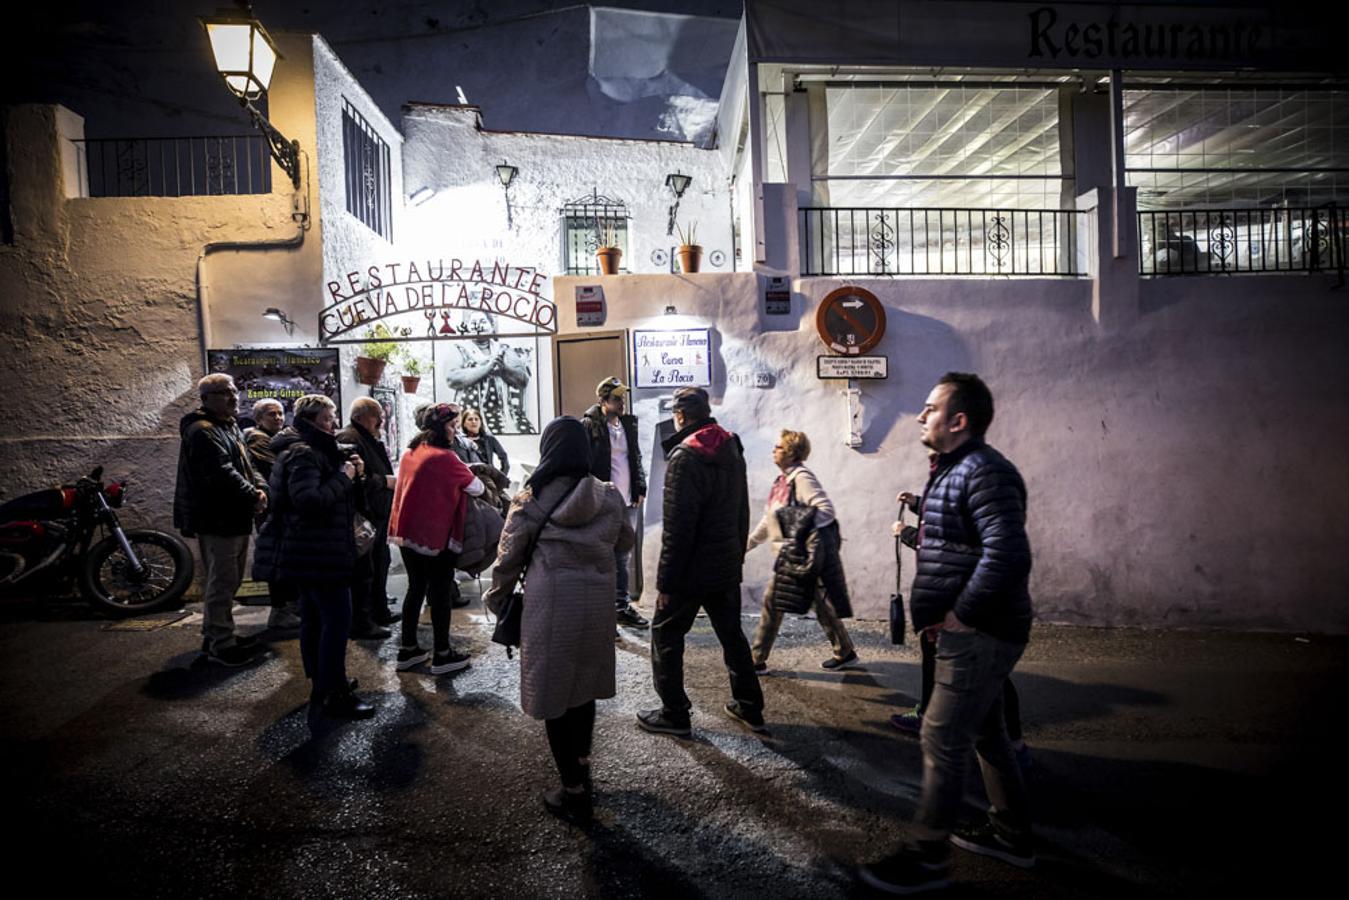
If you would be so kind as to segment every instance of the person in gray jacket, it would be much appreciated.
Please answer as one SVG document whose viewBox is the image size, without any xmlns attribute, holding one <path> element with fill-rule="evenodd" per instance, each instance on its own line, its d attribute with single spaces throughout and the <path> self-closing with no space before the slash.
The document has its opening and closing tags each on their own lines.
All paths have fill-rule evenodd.
<svg viewBox="0 0 1349 900">
<path fill-rule="evenodd" d="M 813 472 L 803 464 L 812 450 L 808 437 L 802 432 L 783 430 L 773 450 L 773 459 L 781 473 L 774 482 L 762 519 L 749 538 L 747 551 L 768 540 L 777 554 L 785 542 L 776 514 L 778 509 L 792 502 L 816 508 L 814 528 L 818 535 L 819 550 L 822 557 L 813 606 L 818 621 L 830 642 L 834 653 L 820 665 L 827 670 L 837 670 L 858 663 L 858 656 L 842 619 L 852 614 L 840 553 L 840 533 L 833 505 Z M 764 674 L 768 671 L 767 660 L 783 620 L 783 612 L 774 602 L 782 578 L 775 573 L 765 590 L 760 620 L 751 647 L 757 673 Z"/>
</svg>

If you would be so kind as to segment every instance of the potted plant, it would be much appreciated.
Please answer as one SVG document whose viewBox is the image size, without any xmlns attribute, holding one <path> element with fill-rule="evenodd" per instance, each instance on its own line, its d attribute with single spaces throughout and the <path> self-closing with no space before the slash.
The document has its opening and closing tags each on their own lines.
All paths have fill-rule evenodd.
<svg viewBox="0 0 1349 900">
<path fill-rule="evenodd" d="M 409 352 L 405 352 L 403 368 L 402 381 L 404 392 L 408 394 L 415 394 L 418 389 L 421 376 L 424 372 L 422 361 Z"/>
<path fill-rule="evenodd" d="M 393 336 L 386 326 L 381 323 L 375 325 L 367 339 L 361 346 L 361 354 L 356 359 L 357 382 L 368 385 L 378 384 L 390 359 L 397 350 L 397 344 L 392 340 Z"/>
<path fill-rule="evenodd" d="M 608 220 L 601 224 L 597 219 L 596 224 L 596 232 L 601 244 L 596 251 L 596 259 L 601 274 L 608 275 L 618 274 L 623 250 L 617 246 L 617 231 L 615 221 Z"/>
<path fill-rule="evenodd" d="M 675 225 L 681 242 L 677 252 L 681 268 L 684 273 L 695 273 L 699 271 L 703 248 L 696 243 L 696 221 L 689 225 L 687 232 L 683 227 Z"/>
</svg>

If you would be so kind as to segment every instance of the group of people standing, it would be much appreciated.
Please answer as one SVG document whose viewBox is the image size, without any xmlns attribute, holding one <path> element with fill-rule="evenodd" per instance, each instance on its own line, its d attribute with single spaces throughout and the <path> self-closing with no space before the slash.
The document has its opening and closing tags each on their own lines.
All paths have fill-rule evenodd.
<svg viewBox="0 0 1349 900">
<path fill-rule="evenodd" d="M 591 752 L 596 700 L 615 696 L 615 625 L 650 626 L 653 684 L 661 705 L 639 713 L 636 724 L 647 732 L 691 736 L 691 702 L 683 687 L 683 644 L 699 612 L 705 612 L 723 650 L 732 695 L 724 714 L 751 732 L 766 732 L 761 684 L 788 595 L 813 608 L 834 652 L 822 667 L 836 670 L 859 662 L 843 620 L 851 615 L 835 509 L 806 462 L 811 444 L 802 432 L 783 431 L 772 456 L 779 470 L 761 520 L 751 533 L 744 446 L 712 417 L 708 392 L 696 387 L 674 391 L 672 433 L 662 441 L 666 465 L 655 615 L 649 623 L 631 606 L 629 569 L 646 482 L 624 384 L 613 377 L 597 386 L 597 403 L 580 419 L 560 417 L 543 429 L 538 465 L 509 504 L 484 605 L 499 613 L 522 582 L 520 706 L 543 722 L 562 783 L 541 798 L 550 812 L 581 824 L 593 815 Z M 418 410 L 416 434 L 395 479 L 337 441 L 333 403 L 318 394 L 295 402 L 295 424 L 267 442 L 276 459 L 267 483 L 249 458 L 231 411 L 238 398 L 227 375 L 211 375 L 201 381 L 202 408 L 184 418 L 177 509 L 184 532 L 199 534 L 206 571 L 205 654 L 229 666 L 245 663 L 251 651 L 233 631 L 228 608 L 243 572 L 249 527 L 262 517 L 254 574 L 297 586 L 305 671 L 313 681 L 310 714 L 358 717 L 374 713 L 345 677 L 344 656 L 354 608 L 359 552 L 352 534 L 357 511 L 378 520 L 384 491 L 391 493 L 382 537 L 400 546 L 409 579 L 397 669 L 430 663 L 433 674 L 457 671 L 469 663 L 448 642 L 455 566 L 464 547 L 467 505 L 485 486 L 459 455 L 468 452 L 457 405 L 440 404 Z M 919 516 L 918 565 L 909 605 L 913 626 L 930 646 L 931 682 L 925 680 L 920 729 L 925 768 L 914 841 L 858 871 L 863 881 L 882 891 L 904 895 L 948 886 L 952 845 L 1022 866 L 1033 865 L 1028 802 L 1004 710 L 1011 672 L 1029 639 L 1031 554 L 1025 531 L 1026 488 L 1014 466 L 983 440 L 993 417 L 993 395 L 977 376 L 950 372 L 934 387 L 918 417 L 932 470 L 923 493 L 900 496 Z M 767 541 L 781 550 L 796 541 L 806 565 L 776 564 L 752 646 L 739 624 L 744 559 L 746 552 Z M 987 820 L 976 828 L 956 827 L 970 750 L 976 750 L 990 803 Z M 777 513 L 787 506 L 811 507 L 808 534 L 785 534 Z M 433 649 L 418 646 L 417 627 L 424 598 L 431 608 Z M 483 434 L 480 417 L 472 440 L 479 453 L 505 453 Z M 374 436 L 379 422 L 352 408 L 352 425 Z M 378 578 L 379 558 L 371 558 L 369 583 Z"/>
</svg>

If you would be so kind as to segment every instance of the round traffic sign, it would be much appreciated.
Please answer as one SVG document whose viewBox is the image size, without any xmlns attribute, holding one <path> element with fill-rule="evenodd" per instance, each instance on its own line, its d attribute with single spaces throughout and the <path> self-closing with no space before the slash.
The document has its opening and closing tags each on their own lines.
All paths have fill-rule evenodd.
<svg viewBox="0 0 1349 900">
<path fill-rule="evenodd" d="M 884 336 L 886 319 L 884 307 L 874 294 L 860 287 L 849 286 L 834 290 L 821 301 L 816 314 L 817 331 L 825 345 L 835 353 L 850 355 L 865 354 L 876 346 Z"/>
</svg>

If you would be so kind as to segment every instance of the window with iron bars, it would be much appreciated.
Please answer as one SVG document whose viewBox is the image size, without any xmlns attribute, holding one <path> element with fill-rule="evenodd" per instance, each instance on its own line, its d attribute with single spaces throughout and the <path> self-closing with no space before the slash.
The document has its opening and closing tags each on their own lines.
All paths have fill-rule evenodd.
<svg viewBox="0 0 1349 900">
<path fill-rule="evenodd" d="M 600 274 L 595 256 L 596 250 L 610 237 L 623 254 L 620 260 L 620 271 L 627 272 L 628 249 L 628 209 L 625 203 L 599 195 L 596 189 L 592 194 L 569 202 L 562 208 L 564 267 L 567 275 Z"/>
<path fill-rule="evenodd" d="M 347 210 L 371 229 L 389 241 L 393 241 L 391 207 L 391 172 L 389 147 L 361 114 L 344 99 L 342 116 Z"/>
</svg>

